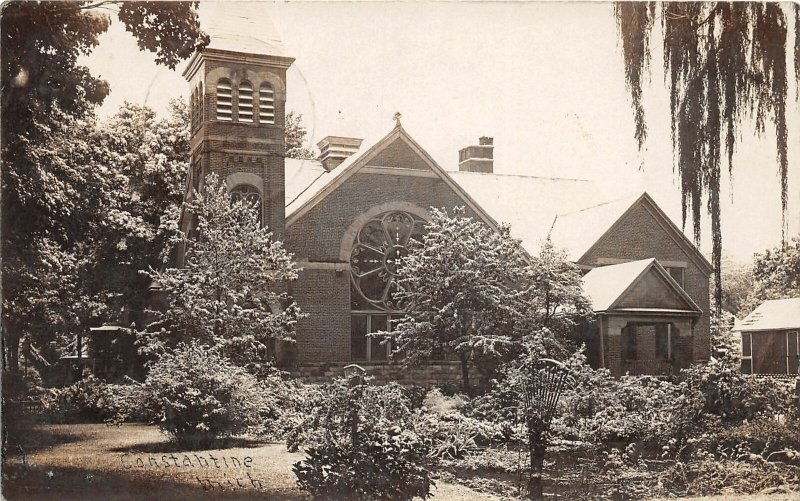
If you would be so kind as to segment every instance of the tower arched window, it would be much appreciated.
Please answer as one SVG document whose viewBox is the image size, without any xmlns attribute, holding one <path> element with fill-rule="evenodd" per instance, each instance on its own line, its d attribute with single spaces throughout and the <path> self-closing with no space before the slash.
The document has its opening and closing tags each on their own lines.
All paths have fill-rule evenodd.
<svg viewBox="0 0 800 501">
<path fill-rule="evenodd" d="M 203 122 L 204 118 L 204 97 L 203 84 L 201 81 L 198 88 L 197 103 L 198 127 Z"/>
<path fill-rule="evenodd" d="M 197 89 L 193 89 L 191 96 L 190 107 L 191 129 L 194 130 L 197 128 L 198 116 L 197 101 Z"/>
<path fill-rule="evenodd" d="M 392 322 L 402 317 L 403 308 L 395 297 L 397 287 L 395 280 L 399 263 L 408 253 L 408 247 L 411 240 L 421 241 L 424 233 L 425 221 L 418 216 L 402 211 L 395 210 L 383 213 L 369 220 L 355 236 L 350 258 L 351 272 L 351 359 L 355 361 L 366 361 L 373 362 L 387 360 L 391 349 L 390 345 L 381 343 L 369 334 L 376 332 L 389 330 L 393 327 Z"/>
<path fill-rule="evenodd" d="M 241 184 L 234 187 L 230 192 L 232 202 L 243 202 L 253 209 L 260 224 L 262 218 L 262 204 L 260 192 L 257 188 L 251 185 Z"/>
<path fill-rule="evenodd" d="M 238 100 L 238 118 L 240 122 L 251 123 L 253 122 L 253 88 L 251 82 L 245 81 L 239 85 Z"/>
<path fill-rule="evenodd" d="M 265 82 L 260 85 L 259 92 L 259 122 L 263 124 L 275 124 L 275 112 L 274 89 L 270 84 Z"/>
<path fill-rule="evenodd" d="M 233 117 L 232 112 L 232 86 L 230 80 L 226 79 L 220 79 L 217 84 L 217 120 L 226 121 L 232 121 Z"/>
</svg>

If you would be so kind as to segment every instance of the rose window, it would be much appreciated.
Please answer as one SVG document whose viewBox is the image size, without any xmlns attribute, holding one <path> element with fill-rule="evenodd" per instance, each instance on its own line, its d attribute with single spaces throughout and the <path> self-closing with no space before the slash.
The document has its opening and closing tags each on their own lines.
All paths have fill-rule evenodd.
<svg viewBox="0 0 800 501">
<path fill-rule="evenodd" d="M 355 290 L 370 306 L 386 310 L 395 311 L 400 309 L 393 298 L 396 288 L 395 279 L 399 262 L 407 255 L 409 242 L 412 238 L 420 240 L 424 230 L 425 221 L 417 216 L 402 211 L 391 211 L 378 216 L 370 220 L 364 225 L 355 238 L 350 260 L 352 281 Z"/>
</svg>

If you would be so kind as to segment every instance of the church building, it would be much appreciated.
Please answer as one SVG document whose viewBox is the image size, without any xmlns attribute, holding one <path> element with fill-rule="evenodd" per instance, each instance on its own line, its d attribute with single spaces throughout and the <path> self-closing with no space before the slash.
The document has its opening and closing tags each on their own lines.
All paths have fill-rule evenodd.
<svg viewBox="0 0 800 501">
<path fill-rule="evenodd" d="M 188 187 L 198 189 L 207 173 L 218 173 L 234 196 L 259 202 L 262 219 L 293 255 L 303 270 L 289 292 L 308 316 L 297 324 L 296 360 L 302 373 L 310 377 L 340 373 L 342 367 L 354 363 L 398 379 L 423 377 L 387 363 L 389 347 L 373 342 L 368 333 L 386 329 L 390 319 L 402 314 L 393 302 L 395 263 L 405 252 L 408 241 L 423 230 L 431 207 L 465 207 L 468 215 L 493 228 L 506 221 L 531 255 L 537 254 L 541 243 L 548 238 L 586 272 L 583 284 L 597 314 L 597 328 L 588 348 L 591 362 L 616 374 L 633 373 L 665 374 L 710 357 L 709 282 L 712 266 L 646 192 L 608 201 L 589 181 L 534 176 L 535 167 L 528 167 L 532 175 L 503 175 L 494 173 L 493 139 L 485 136 L 445 159 L 433 159 L 402 125 L 400 119 L 376 141 L 330 135 L 319 141 L 319 158 L 312 160 L 285 159 L 286 72 L 294 60 L 284 54 L 279 40 L 246 34 L 259 31 L 253 20 L 239 18 L 234 29 L 212 32 L 210 44 L 197 50 L 183 73 L 191 86 L 191 169 Z M 452 375 L 458 380 L 458 367 L 435 363 L 424 374 Z"/>
</svg>

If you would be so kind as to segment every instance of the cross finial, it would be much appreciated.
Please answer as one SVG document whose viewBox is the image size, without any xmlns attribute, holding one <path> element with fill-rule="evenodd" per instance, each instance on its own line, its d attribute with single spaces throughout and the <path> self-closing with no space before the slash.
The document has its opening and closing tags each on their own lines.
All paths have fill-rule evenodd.
<svg viewBox="0 0 800 501">
<path fill-rule="evenodd" d="M 393 117 L 396 123 L 396 127 L 400 127 L 401 125 L 401 120 L 402 116 L 400 112 L 396 112 Z"/>
</svg>

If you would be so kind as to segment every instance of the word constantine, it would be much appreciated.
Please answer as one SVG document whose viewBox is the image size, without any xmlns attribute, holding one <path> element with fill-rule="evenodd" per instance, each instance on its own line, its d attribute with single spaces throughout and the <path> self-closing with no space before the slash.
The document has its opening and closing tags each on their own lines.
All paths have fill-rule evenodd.
<svg viewBox="0 0 800 501">
<path fill-rule="evenodd" d="M 162 455 L 160 458 L 153 456 L 142 457 L 138 456 L 133 457 L 130 453 L 123 453 L 120 458 L 123 469 L 142 468 L 219 468 L 253 468 L 253 458 L 247 455 L 242 459 L 233 456 L 227 457 L 216 457 L 210 454 L 206 457 L 195 454 L 189 455 L 184 455 L 180 457 L 173 455 Z"/>
</svg>

